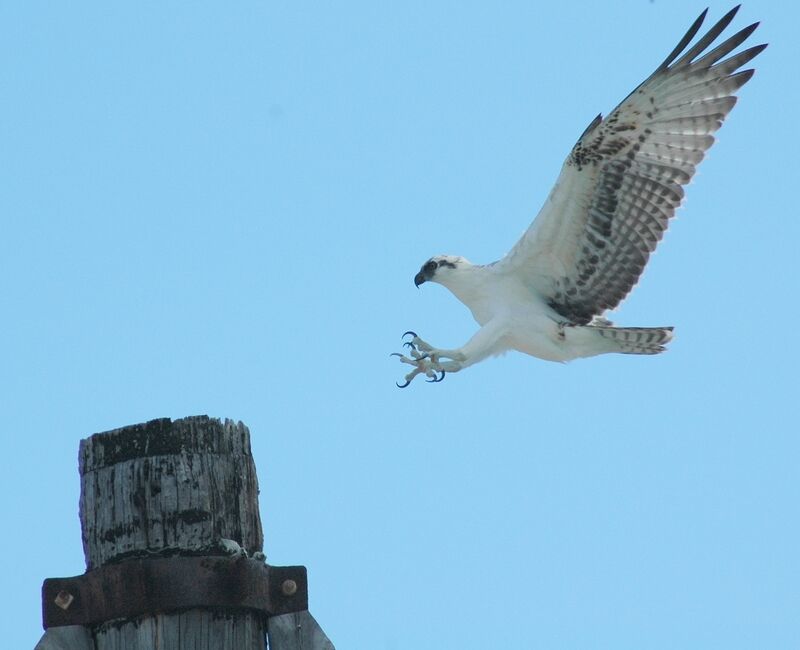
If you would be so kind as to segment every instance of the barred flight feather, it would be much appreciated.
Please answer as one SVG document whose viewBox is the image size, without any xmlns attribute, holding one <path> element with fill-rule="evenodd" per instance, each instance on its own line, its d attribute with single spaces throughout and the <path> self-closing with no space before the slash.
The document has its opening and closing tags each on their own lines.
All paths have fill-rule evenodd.
<svg viewBox="0 0 800 650">
<path fill-rule="evenodd" d="M 663 63 L 615 109 L 604 119 L 596 117 L 579 139 L 567 159 L 555 187 L 538 217 L 508 255 L 497 263 L 496 271 L 521 274 L 532 289 L 547 297 L 549 306 L 570 322 L 583 325 L 604 312 L 617 306 L 635 285 L 684 196 L 683 190 L 714 141 L 713 135 L 736 103 L 735 93 L 753 76 L 753 70 L 737 71 L 760 53 L 767 45 L 755 46 L 724 59 L 750 36 L 759 23 L 744 28 L 708 52 L 703 53 L 725 29 L 739 10 L 736 6 L 687 50 L 707 14 L 703 12 Z"/>
</svg>

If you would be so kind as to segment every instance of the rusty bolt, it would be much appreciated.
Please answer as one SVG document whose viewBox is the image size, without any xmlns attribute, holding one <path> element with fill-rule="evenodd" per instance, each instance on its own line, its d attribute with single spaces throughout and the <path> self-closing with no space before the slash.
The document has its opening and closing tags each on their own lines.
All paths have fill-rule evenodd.
<svg viewBox="0 0 800 650">
<path fill-rule="evenodd" d="M 281 591 L 282 590 L 283 595 L 290 596 L 294 595 L 297 591 L 297 584 L 294 580 L 288 579 L 282 583 Z"/>
<path fill-rule="evenodd" d="M 64 610 L 68 609 L 74 600 L 74 596 L 66 590 L 61 590 L 57 595 L 54 601 L 57 606 Z"/>
</svg>

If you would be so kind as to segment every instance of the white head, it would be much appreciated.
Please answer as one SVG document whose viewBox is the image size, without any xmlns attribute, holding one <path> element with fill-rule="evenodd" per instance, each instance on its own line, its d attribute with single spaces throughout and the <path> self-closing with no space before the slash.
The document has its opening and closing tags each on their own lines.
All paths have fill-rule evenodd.
<svg viewBox="0 0 800 650">
<path fill-rule="evenodd" d="M 414 282 L 417 287 L 428 281 L 436 282 L 450 288 L 450 281 L 458 277 L 460 273 L 459 272 L 472 267 L 471 263 L 463 257 L 450 255 L 438 255 L 431 258 L 423 264 L 420 270 L 414 278 Z"/>
</svg>

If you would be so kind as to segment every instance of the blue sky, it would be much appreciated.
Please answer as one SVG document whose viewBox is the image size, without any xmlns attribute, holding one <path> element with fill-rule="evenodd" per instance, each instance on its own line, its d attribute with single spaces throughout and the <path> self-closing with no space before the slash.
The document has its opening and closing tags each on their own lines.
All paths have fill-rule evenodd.
<svg viewBox="0 0 800 650">
<path fill-rule="evenodd" d="M 308 566 L 312 611 L 339 649 L 615 648 L 795 648 L 800 646 L 798 476 L 797 210 L 797 8 L 790 2 L 747 2 L 733 27 L 764 21 L 751 43 L 771 42 L 688 192 L 686 202 L 632 297 L 612 317 L 622 325 L 676 325 L 676 340 L 660 358 L 609 356 L 559 365 L 513 354 L 484 362 L 439 384 L 394 388 L 404 371 L 390 356 L 408 328 L 443 348 L 461 345 L 476 328 L 465 308 L 439 285 L 412 286 L 418 266 L 434 253 L 456 253 L 482 263 L 500 258 L 534 217 L 573 142 L 596 113 L 609 111 L 666 56 L 704 5 L 687 2 L 409 2 L 400 3 L 4 3 L 0 8 L 0 288 L 3 298 L 2 396 L 4 416 L 1 506 L 6 524 L 1 542 L 6 647 L 32 648 L 41 633 L 39 591 L 43 578 L 80 574 L 84 568 L 77 514 L 79 438 L 148 419 L 202 414 L 240 419 L 250 426 L 260 482 L 267 555 L 272 563 Z M 731 6 L 713 2 L 712 21 Z"/>
</svg>

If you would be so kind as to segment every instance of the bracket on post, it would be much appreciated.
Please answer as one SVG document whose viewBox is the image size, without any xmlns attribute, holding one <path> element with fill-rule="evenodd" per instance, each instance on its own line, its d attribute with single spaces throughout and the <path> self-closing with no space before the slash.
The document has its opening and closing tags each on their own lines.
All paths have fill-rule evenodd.
<svg viewBox="0 0 800 650">
<path fill-rule="evenodd" d="M 276 567 L 245 557 L 203 556 L 184 557 L 176 556 L 168 558 L 130 560 L 104 566 L 72 578 L 52 578 L 45 580 L 42 588 L 43 624 L 45 628 L 73 625 L 95 625 L 112 619 L 137 617 L 141 615 L 195 608 L 239 608 L 255 610 L 267 616 L 274 616 L 308 610 L 308 590 L 306 568 L 302 566 Z"/>
</svg>

